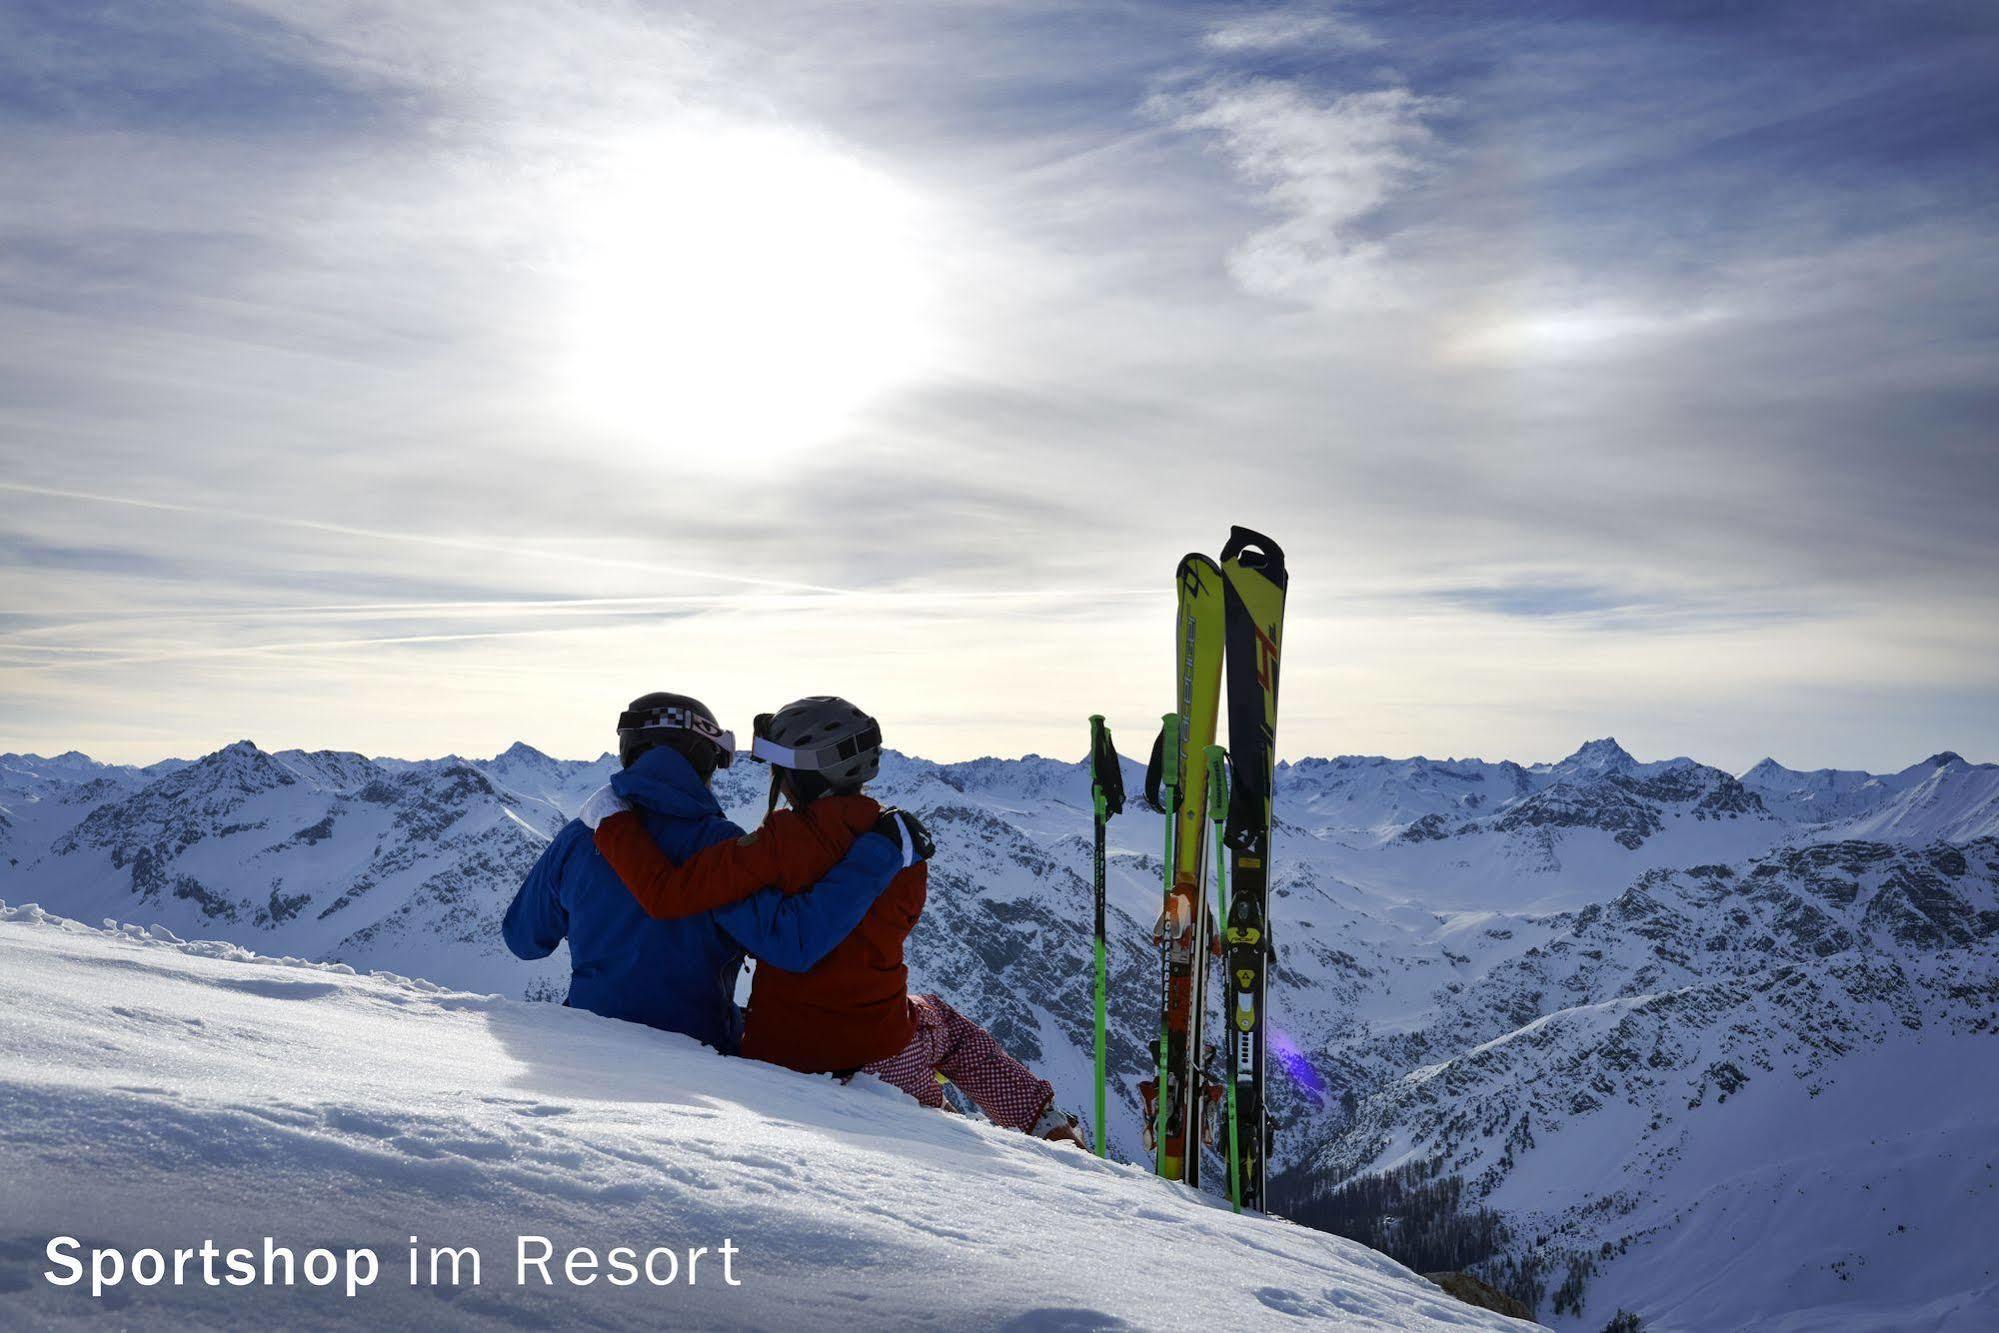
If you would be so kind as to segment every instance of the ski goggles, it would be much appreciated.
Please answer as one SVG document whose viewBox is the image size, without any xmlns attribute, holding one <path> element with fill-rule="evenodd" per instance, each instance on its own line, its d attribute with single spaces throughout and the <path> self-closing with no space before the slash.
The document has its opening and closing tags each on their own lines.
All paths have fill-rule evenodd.
<svg viewBox="0 0 1999 1333">
<path fill-rule="evenodd" d="M 673 706 L 664 708 L 623 712 L 619 719 L 617 731 L 620 736 L 656 731 L 687 731 L 699 736 L 713 744 L 719 752 L 717 768 L 731 767 L 735 753 L 735 739 L 734 734 L 703 714 L 684 707 Z"/>
<path fill-rule="evenodd" d="M 753 739 L 750 751 L 751 758 L 776 766 L 799 771 L 820 771 L 839 767 L 867 751 L 881 748 L 882 736 L 878 723 L 870 719 L 858 733 L 838 740 L 805 747 L 787 747 L 771 739 L 768 733 L 775 714 L 758 714 L 753 724 Z"/>
</svg>

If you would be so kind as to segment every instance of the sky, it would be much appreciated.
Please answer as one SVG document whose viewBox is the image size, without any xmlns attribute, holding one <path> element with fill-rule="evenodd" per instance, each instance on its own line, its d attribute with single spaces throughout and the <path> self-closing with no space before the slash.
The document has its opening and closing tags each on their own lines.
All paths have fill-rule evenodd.
<svg viewBox="0 0 1999 1333">
<path fill-rule="evenodd" d="M 1897 770 L 1943 748 L 1999 760 L 1999 10 L 1985 3 L 1163 3 L 733 4 L 0 0 L 0 747 L 142 762 L 237 741 L 408 756 L 492 754 L 517 739 L 572 758 L 606 750 L 621 705 L 655 688 L 698 694 L 736 727 L 800 694 L 843 693 L 879 716 L 892 747 L 934 758 L 1084 752 L 1093 711 L 1139 754 L 1171 704 L 1172 569 L 1245 523 L 1289 554 L 1279 753 L 1554 759 L 1604 734 L 1641 756 Z"/>
</svg>

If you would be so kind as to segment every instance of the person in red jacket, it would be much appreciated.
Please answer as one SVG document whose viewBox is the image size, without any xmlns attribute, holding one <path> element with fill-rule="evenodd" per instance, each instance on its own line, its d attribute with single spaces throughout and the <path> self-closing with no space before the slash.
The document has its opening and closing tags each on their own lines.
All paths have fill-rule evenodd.
<svg viewBox="0 0 1999 1333">
<path fill-rule="evenodd" d="M 876 721 L 844 700 L 819 695 L 758 718 L 751 754 L 772 764 L 771 808 L 763 825 L 739 839 L 711 846 L 677 866 L 662 853 L 641 821 L 630 813 L 609 813 L 595 825 L 594 844 L 649 916 L 666 920 L 712 911 L 770 886 L 796 894 L 822 878 L 862 833 L 879 830 L 902 842 L 906 865 L 845 940 L 808 972 L 789 972 L 765 962 L 755 968 L 741 1046 L 742 1055 L 810 1073 L 871 1073 L 934 1108 L 944 1105 L 938 1074 L 962 1090 L 994 1123 L 1051 1139 L 1083 1144 L 1075 1119 L 1054 1107 L 1052 1087 L 1004 1052 L 990 1034 L 935 994 L 908 995 L 904 943 L 920 917 L 927 893 L 927 836 L 912 815 L 885 810 L 860 790 L 879 771 L 881 735 Z"/>
</svg>

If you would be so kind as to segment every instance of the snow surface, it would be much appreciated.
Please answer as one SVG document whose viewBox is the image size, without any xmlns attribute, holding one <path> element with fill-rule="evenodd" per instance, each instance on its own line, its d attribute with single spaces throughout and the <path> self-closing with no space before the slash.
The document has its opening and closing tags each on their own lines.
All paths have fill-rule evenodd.
<svg viewBox="0 0 1999 1333">
<path fill-rule="evenodd" d="M 1080 1328 L 1274 1326 L 1309 1320 L 1336 1329 L 1520 1328 L 1526 1325 L 1465 1306 L 1371 1249 L 1274 1220 L 1241 1217 L 1136 1169 L 931 1111 L 870 1080 L 849 1087 L 715 1054 L 688 1040 L 566 1009 L 447 990 L 426 982 L 253 954 L 223 942 L 186 943 L 131 926 L 100 929 L 0 903 L 0 1325 L 57 1324 L 80 1317 L 128 1326 L 329 1326 L 362 1320 L 432 1327 L 557 1326 Z M 101 1299 L 43 1281 L 43 1245 L 56 1233 L 115 1248 L 259 1245 L 370 1247 L 382 1257 L 381 1280 L 350 1300 L 339 1288 L 235 1288 L 194 1285 L 115 1288 Z M 738 1287 L 724 1284 L 712 1252 L 690 1286 L 514 1286 L 516 1236 L 546 1235 L 558 1248 L 736 1246 Z M 476 1246 L 484 1260 L 480 1286 L 408 1285 L 409 1237 L 424 1245 Z"/>
<path fill-rule="evenodd" d="M 1610 1265 L 1590 1295 L 1591 1309 L 1646 1309 L 1650 1331 L 1753 1327 L 1778 1333 L 1840 1333 L 1892 1329 L 1907 1333 L 1999 1329 L 1999 1255 L 1989 1223 L 1999 1215 L 1999 1070 L 1989 1037 L 1923 1036 L 1854 1056 L 1840 1080 L 1816 1088 L 1796 1081 L 1758 1081 L 1733 1098 L 1729 1124 L 1692 1120 L 1680 1148 L 1680 1169 L 1712 1184 L 1677 1210 L 1655 1205 L 1632 1214 L 1626 1224 L 1640 1231 L 1658 1227 L 1658 1239 L 1633 1250 L 1637 1261 Z M 1912 1104 L 1934 1109 L 1917 1124 L 1908 1119 Z"/>
<path fill-rule="evenodd" d="M 1966 841 L 1999 834 L 1999 764 L 1971 764 L 1955 753 L 1942 752 L 1892 775 L 1830 769 L 1798 773 L 1767 759 L 1743 776 L 1743 786 L 1757 793 L 1767 808 L 1800 822 L 1823 825 L 1828 837 Z"/>
</svg>

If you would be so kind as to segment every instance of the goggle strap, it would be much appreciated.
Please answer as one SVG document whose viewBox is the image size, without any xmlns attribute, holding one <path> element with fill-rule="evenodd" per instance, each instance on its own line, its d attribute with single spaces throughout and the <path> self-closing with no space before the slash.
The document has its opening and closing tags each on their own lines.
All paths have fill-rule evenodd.
<svg viewBox="0 0 1999 1333">
<path fill-rule="evenodd" d="M 735 747 L 735 735 L 700 713 L 681 707 L 669 707 L 661 709 L 623 712 L 620 717 L 617 730 L 620 734 L 660 730 L 681 730 L 690 731 L 713 743 L 725 754 L 733 754 Z"/>
<path fill-rule="evenodd" d="M 752 756 L 778 766 L 803 771 L 818 771 L 838 766 L 855 758 L 866 750 L 880 748 L 882 737 L 878 723 L 871 722 L 862 731 L 827 745 L 804 750 L 783 746 L 765 736 L 754 737 L 751 752 Z"/>
</svg>

